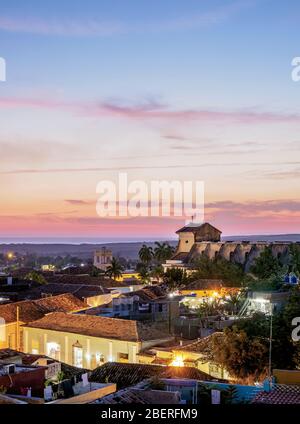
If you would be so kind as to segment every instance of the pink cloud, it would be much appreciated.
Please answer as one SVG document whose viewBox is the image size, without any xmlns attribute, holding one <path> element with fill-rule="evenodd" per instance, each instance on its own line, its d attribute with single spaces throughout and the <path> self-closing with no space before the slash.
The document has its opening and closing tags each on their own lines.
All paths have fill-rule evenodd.
<svg viewBox="0 0 300 424">
<path fill-rule="evenodd" d="M 61 100 L 47 99 L 21 98 L 0 98 L 0 108 L 22 108 L 45 109 L 62 110 L 86 117 L 103 117 L 122 118 L 138 120 L 142 120 L 153 119 L 169 121 L 182 121 L 217 122 L 230 122 L 244 124 L 257 123 L 300 123 L 300 115 L 270 112 L 256 112 L 244 110 L 230 111 L 195 109 L 173 109 L 161 104 L 150 102 L 134 105 L 127 105 L 115 103 L 102 102 L 70 102 Z"/>
<path fill-rule="evenodd" d="M 50 213 L 20 216 L 0 216 L 0 231 L 3 236 L 71 236 L 103 237 L 117 239 L 128 239 L 144 237 L 150 239 L 154 238 L 165 239 L 176 238 L 175 231 L 185 223 L 185 219 L 178 217 L 163 217 L 116 218 L 103 219 L 93 214 L 76 216 L 67 212 Z M 223 235 L 280 234 L 295 234 L 299 232 L 300 224 L 300 201 L 293 199 L 289 200 L 275 200 L 256 202 L 238 202 L 228 201 L 208 203 L 205 210 L 205 220 L 211 222 L 223 231 Z"/>
<path fill-rule="evenodd" d="M 185 16 L 176 17 L 176 16 L 158 21 L 149 22 L 148 20 L 137 24 L 136 22 L 129 23 L 121 21 L 105 21 L 97 18 L 86 20 L 73 20 L 67 19 L 61 20 L 48 18 L 47 20 L 41 18 L 25 17 L 20 18 L 4 16 L 0 16 L 0 30 L 8 32 L 53 36 L 98 37 L 104 37 L 127 33 L 147 33 L 186 30 L 207 27 L 218 24 L 225 21 L 242 10 L 252 5 L 252 1 L 236 1 L 229 4 L 206 11 Z"/>
<path fill-rule="evenodd" d="M 85 206 L 86 205 L 90 205 L 92 202 L 93 204 L 96 202 L 87 201 L 79 199 L 65 199 L 65 202 L 72 205 L 77 205 L 81 206 L 81 205 Z"/>
</svg>

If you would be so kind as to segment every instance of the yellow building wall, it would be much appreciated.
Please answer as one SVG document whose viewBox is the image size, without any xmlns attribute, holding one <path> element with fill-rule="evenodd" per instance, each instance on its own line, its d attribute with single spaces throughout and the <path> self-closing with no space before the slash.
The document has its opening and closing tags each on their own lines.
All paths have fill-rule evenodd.
<svg viewBox="0 0 300 424">
<path fill-rule="evenodd" d="M 300 370 L 283 370 L 273 369 L 273 376 L 275 377 L 276 383 L 281 384 L 290 384 L 299 385 L 300 383 Z"/>
<path fill-rule="evenodd" d="M 143 353 L 139 353 L 137 356 L 138 363 L 145 364 L 151 364 L 154 360 L 155 359 L 154 356 L 148 355 L 143 355 Z"/>
<path fill-rule="evenodd" d="M 24 351 L 31 354 L 33 349 L 38 350 L 37 353 L 49 356 L 49 343 L 54 343 L 59 346 L 60 353 L 58 355 L 57 359 L 71 365 L 75 365 L 74 360 L 73 345 L 78 344 L 82 345 L 83 357 L 82 367 L 92 369 L 99 365 L 96 359 L 103 355 L 104 362 L 112 361 L 123 362 L 128 362 L 137 363 L 136 355 L 141 349 L 141 343 L 100 338 L 70 333 L 24 327 Z M 120 357 L 120 354 L 128 355 L 128 359 Z"/>
<path fill-rule="evenodd" d="M 183 233 L 180 233 L 179 236 L 179 242 L 177 250 L 177 253 L 182 253 L 180 252 L 186 253 L 190 252 L 190 251 L 193 246 L 195 242 L 195 238 L 193 233 L 191 232 L 187 232 Z"/>
<path fill-rule="evenodd" d="M 240 288 L 235 288 L 227 287 L 229 288 L 223 287 L 225 288 L 217 289 L 211 289 L 213 290 L 208 289 L 204 290 L 200 290 L 184 289 L 180 290 L 180 294 L 188 296 L 189 295 L 196 294 L 196 297 L 202 298 L 203 297 L 223 297 L 232 293 L 238 293 L 240 290 Z"/>
<path fill-rule="evenodd" d="M 131 273 L 122 273 L 122 275 L 121 276 L 116 278 L 115 280 L 118 282 L 123 282 L 124 280 L 131 279 L 135 279 L 140 280 L 141 278 L 140 274 L 138 273 L 133 272 Z"/>
<path fill-rule="evenodd" d="M 22 350 L 23 346 L 23 330 L 21 326 L 24 323 L 19 323 L 19 334 L 17 337 L 18 330 L 18 326 L 16 322 L 15 322 L 13 323 L 12 323 L 1 325 L 0 332 L 0 349 L 8 349 L 6 348 L 14 349 L 18 350 L 16 349 Z M 16 345 L 19 344 L 19 346 Z"/>
<path fill-rule="evenodd" d="M 219 366 L 209 361 L 204 360 L 202 355 L 198 353 L 194 352 L 184 351 L 173 351 L 173 359 L 179 358 L 183 361 L 185 366 L 194 366 L 201 371 L 214 377 L 220 379 L 224 379 L 228 380 L 230 377 L 226 370 Z M 192 361 L 196 365 L 190 365 Z"/>
<path fill-rule="evenodd" d="M 107 304 L 111 302 L 112 300 L 112 296 L 110 293 L 108 294 L 101 295 L 89 297 L 85 299 L 86 304 L 91 307 L 95 307 Z"/>
<path fill-rule="evenodd" d="M 160 359 L 168 360 L 172 361 L 173 357 L 173 352 L 160 350 L 157 350 L 156 353 L 156 357 Z"/>
</svg>

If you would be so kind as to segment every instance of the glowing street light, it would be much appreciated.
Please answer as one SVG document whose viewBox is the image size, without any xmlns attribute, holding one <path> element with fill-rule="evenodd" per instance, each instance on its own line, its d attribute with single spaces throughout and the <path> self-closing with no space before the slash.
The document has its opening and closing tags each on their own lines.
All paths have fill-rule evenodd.
<svg viewBox="0 0 300 424">
<path fill-rule="evenodd" d="M 184 367 L 184 363 L 183 358 L 181 355 L 177 355 L 171 363 L 170 365 L 176 367 Z"/>
</svg>

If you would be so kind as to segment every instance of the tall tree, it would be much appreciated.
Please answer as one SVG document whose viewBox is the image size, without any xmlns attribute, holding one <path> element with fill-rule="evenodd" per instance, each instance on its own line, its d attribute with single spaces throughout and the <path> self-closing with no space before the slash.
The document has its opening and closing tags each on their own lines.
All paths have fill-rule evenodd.
<svg viewBox="0 0 300 424">
<path fill-rule="evenodd" d="M 209 259 L 206 255 L 202 255 L 200 258 L 195 261 L 194 266 L 196 270 L 192 276 L 195 280 L 198 279 L 219 279 L 223 280 L 226 286 L 233 286 L 237 287 L 241 286 L 245 277 L 242 267 L 240 265 L 234 264 L 222 258 Z"/>
<path fill-rule="evenodd" d="M 228 296 L 227 300 L 226 298 L 226 305 L 232 315 L 236 315 L 238 311 L 240 306 L 241 306 L 243 301 L 245 300 L 243 296 L 239 293 L 231 293 Z"/>
<path fill-rule="evenodd" d="M 111 278 L 116 279 L 120 277 L 121 277 L 123 268 L 119 261 L 114 257 L 113 256 L 111 263 L 108 268 L 107 267 L 106 274 Z"/>
<path fill-rule="evenodd" d="M 44 276 L 35 271 L 32 271 L 27 274 L 26 273 L 25 279 L 30 280 L 37 283 L 42 285 L 47 284 L 47 282 Z"/>
<path fill-rule="evenodd" d="M 163 277 L 163 279 L 164 283 L 168 286 L 169 290 L 174 290 L 178 289 L 187 283 L 188 279 L 186 273 L 182 270 L 178 268 L 171 268 L 166 271 L 166 272 Z"/>
<path fill-rule="evenodd" d="M 282 269 L 282 267 L 277 257 L 273 255 L 271 246 L 267 246 L 261 253 L 256 259 L 255 257 L 254 263 L 250 269 L 252 273 L 258 277 L 264 279 L 269 279 L 272 275 L 276 275 L 280 273 Z"/>
<path fill-rule="evenodd" d="M 291 244 L 289 247 L 289 263 L 291 271 L 295 272 L 296 274 L 300 275 L 300 246 L 296 244 Z"/>
<path fill-rule="evenodd" d="M 152 278 L 159 280 L 162 276 L 163 278 L 164 272 L 163 267 L 161 265 L 157 265 L 156 267 L 155 265 L 151 271 L 151 277 L 154 277 Z"/>
<path fill-rule="evenodd" d="M 151 262 L 153 258 L 153 250 L 151 246 L 148 246 L 145 244 L 144 243 L 139 251 L 139 257 L 142 263 L 148 266 Z"/>
<path fill-rule="evenodd" d="M 140 266 L 139 272 L 139 276 L 141 280 L 145 283 L 149 283 L 150 282 L 150 278 L 151 276 L 149 271 L 147 267 L 145 266 L 141 267 Z"/>
<path fill-rule="evenodd" d="M 268 345 L 267 341 L 258 337 L 251 337 L 243 330 L 239 330 L 235 325 L 231 328 L 226 328 L 223 333 L 222 342 L 216 338 L 212 338 L 212 343 L 210 355 L 215 362 L 225 368 L 229 374 L 237 379 L 245 379 L 250 377 L 257 379 L 266 374 L 268 362 Z"/>
<path fill-rule="evenodd" d="M 174 248 L 167 243 L 165 242 L 161 243 L 159 242 L 155 242 L 154 255 L 155 259 L 160 263 L 164 263 L 167 260 L 171 258 L 174 252 Z"/>
</svg>

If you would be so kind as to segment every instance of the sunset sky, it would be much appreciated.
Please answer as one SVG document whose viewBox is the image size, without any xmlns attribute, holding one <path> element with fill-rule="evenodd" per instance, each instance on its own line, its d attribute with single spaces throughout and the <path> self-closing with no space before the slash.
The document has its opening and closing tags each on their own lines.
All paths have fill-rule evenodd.
<svg viewBox="0 0 300 424">
<path fill-rule="evenodd" d="M 277 2 L 269 0 L 88 0 L 84 1 L 70 0 L 11 0 L 0 4 L 0 54 L 7 62 L 7 82 L 0 82 L 0 237 L 10 238 L 17 237 L 72 237 L 125 240 L 175 237 L 173 232 L 185 223 L 182 218 L 150 218 L 100 219 L 96 212 L 96 185 L 101 179 L 117 181 L 119 171 L 127 172 L 129 180 L 199 180 L 205 182 L 205 219 L 221 229 L 224 235 L 300 233 L 300 83 L 293 82 L 291 76 L 293 58 L 300 55 L 300 2 L 296 0 Z"/>
</svg>

